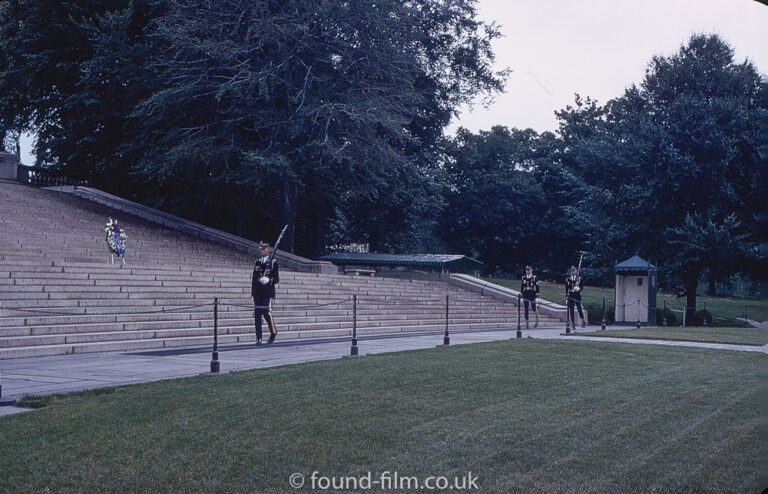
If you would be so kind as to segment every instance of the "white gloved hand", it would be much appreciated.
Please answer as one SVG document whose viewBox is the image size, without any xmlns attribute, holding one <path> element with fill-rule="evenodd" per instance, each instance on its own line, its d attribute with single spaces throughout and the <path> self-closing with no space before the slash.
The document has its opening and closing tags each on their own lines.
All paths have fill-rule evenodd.
<svg viewBox="0 0 768 494">
<path fill-rule="evenodd" d="M 269 283 L 270 281 L 268 277 L 264 276 L 259 279 L 259 282 L 263 285 L 265 285 Z"/>
<path fill-rule="evenodd" d="M 574 287 L 573 291 L 575 292 L 579 292 L 580 291 L 580 287 L 576 286 L 578 287 Z"/>
<path fill-rule="evenodd" d="M 255 301 L 253 295 L 250 299 L 250 300 L 253 306 L 254 304 L 255 306 Z"/>
</svg>

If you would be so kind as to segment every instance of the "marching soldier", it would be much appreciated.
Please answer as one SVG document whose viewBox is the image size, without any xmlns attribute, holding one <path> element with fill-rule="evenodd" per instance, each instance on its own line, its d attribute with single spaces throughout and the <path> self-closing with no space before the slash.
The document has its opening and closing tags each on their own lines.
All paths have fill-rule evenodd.
<svg viewBox="0 0 768 494">
<path fill-rule="evenodd" d="M 525 266 L 525 274 L 522 278 L 521 283 L 521 291 L 523 298 L 525 319 L 526 323 L 526 329 L 529 329 L 529 304 L 535 314 L 535 321 L 534 328 L 537 328 L 539 321 L 539 315 L 536 302 L 536 298 L 540 292 L 540 288 L 538 279 L 533 273 L 533 268 L 530 266 Z"/>
<path fill-rule="evenodd" d="M 262 324 L 261 320 L 262 316 L 267 323 L 270 333 L 268 344 L 273 343 L 276 337 L 277 331 L 271 311 L 272 301 L 276 296 L 275 286 L 279 281 L 279 274 L 277 261 L 274 258 L 269 262 L 271 247 L 268 243 L 262 242 L 259 247 L 260 259 L 255 263 L 252 278 L 252 301 L 255 306 L 254 316 L 257 345 L 262 345 Z"/>
<path fill-rule="evenodd" d="M 581 327 L 586 328 L 586 323 L 583 312 L 582 305 L 582 296 L 583 282 L 578 272 L 578 268 L 573 265 L 570 269 L 570 275 L 566 279 L 565 290 L 566 288 L 567 309 L 574 328 L 576 327 L 575 322 L 574 306 L 578 307 L 578 312 L 582 322 Z"/>
</svg>

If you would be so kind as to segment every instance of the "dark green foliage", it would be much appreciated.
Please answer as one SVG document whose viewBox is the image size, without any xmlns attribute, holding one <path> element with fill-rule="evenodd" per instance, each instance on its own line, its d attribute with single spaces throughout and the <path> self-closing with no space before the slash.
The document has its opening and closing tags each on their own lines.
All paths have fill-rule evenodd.
<svg viewBox="0 0 768 494">
<path fill-rule="evenodd" d="M 632 86 L 622 96 L 601 107 L 577 101 L 577 106 L 560 113 L 564 139 L 570 138 L 572 126 L 578 131 L 571 151 L 579 165 L 572 165 L 583 182 L 583 200 L 571 210 L 574 220 L 587 231 L 588 249 L 597 261 L 607 266 L 638 251 L 662 267 L 662 273 L 668 280 L 677 279 L 688 296 L 688 306 L 694 307 L 699 275 L 706 269 L 730 270 L 747 268 L 757 252 L 754 228 L 750 228 L 765 192 L 758 180 L 762 159 L 758 151 L 759 133 L 759 77 L 752 63 L 735 64 L 733 50 L 717 36 L 694 35 L 678 54 L 668 58 L 654 57 L 640 86 Z"/>
<path fill-rule="evenodd" d="M 588 319 L 591 324 L 602 324 L 602 303 L 590 303 L 588 304 L 584 304 L 583 308 L 588 314 Z M 606 304 L 606 311 L 605 318 L 606 324 L 613 324 L 615 321 L 615 311 L 612 304 Z"/>
<path fill-rule="evenodd" d="M 695 325 L 700 326 L 704 325 L 705 320 L 708 327 L 712 325 L 713 318 L 711 313 L 705 309 L 702 309 L 695 312 Z"/>
<path fill-rule="evenodd" d="M 386 230 L 420 231 L 436 213 L 426 203 L 434 186 L 439 140 L 454 110 L 480 92 L 490 94 L 501 89 L 503 73 L 493 73 L 490 41 L 500 33 L 477 19 L 473 0 L 459 3 L 440 0 L 338 2 L 334 0 L 180 1 L 155 0 L 67 2 L 8 0 L 0 3 L 0 126 L 1 130 L 31 127 L 39 133 L 38 157 L 111 191 L 243 234 L 268 235 L 283 223 L 291 225 L 283 248 L 318 255 L 324 246 L 325 230 L 338 213 L 348 215 L 362 206 L 383 218 L 376 231 L 344 231 L 342 235 L 380 237 Z M 417 214 L 387 215 L 394 206 Z M 404 247 L 406 240 L 389 238 L 396 248 Z"/>
<path fill-rule="evenodd" d="M 441 232 L 452 252 L 467 252 L 485 262 L 487 272 L 498 270 L 513 272 L 522 268 L 517 263 L 536 254 L 537 238 L 535 229 L 529 228 L 539 216 L 545 200 L 544 193 L 532 174 L 525 169 L 530 142 L 536 138 L 536 132 L 512 130 L 498 126 L 487 132 L 481 132 L 476 135 L 461 128 L 449 152 L 450 157 L 446 167 L 448 187 L 446 194 L 446 208 L 442 219 Z"/>
<path fill-rule="evenodd" d="M 662 326 L 666 316 L 666 322 L 667 326 L 673 326 L 677 324 L 677 317 L 671 309 L 667 308 L 659 308 L 656 312 L 656 326 Z"/>
</svg>

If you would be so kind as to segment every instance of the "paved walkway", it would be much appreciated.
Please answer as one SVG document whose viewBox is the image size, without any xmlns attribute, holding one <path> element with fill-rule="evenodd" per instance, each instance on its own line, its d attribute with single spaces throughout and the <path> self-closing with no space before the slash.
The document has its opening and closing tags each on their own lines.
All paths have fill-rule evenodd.
<svg viewBox="0 0 768 494">
<path fill-rule="evenodd" d="M 147 382 L 210 373 L 211 349 L 196 347 L 178 349 L 96 353 L 0 360 L 3 398 L 17 399 L 25 395 L 40 395 Z M 278 366 L 303 362 L 342 358 L 350 354 L 350 338 L 328 338 L 324 339 L 290 340 L 260 347 L 250 344 L 225 345 L 218 348 L 221 373 L 243 370 Z M 442 344 L 443 332 L 409 333 L 360 337 L 358 345 L 360 355 L 384 353 L 429 348 Z M 643 344 L 692 347 L 739 351 L 768 353 L 768 347 L 674 341 L 568 336 L 561 336 L 562 328 L 523 330 L 523 337 L 550 339 L 568 339 L 574 341 L 596 341 L 615 344 Z M 490 330 L 488 331 L 454 332 L 449 335 L 451 345 L 503 340 L 515 337 L 515 330 Z M 24 409 L 0 405 L 0 415 L 16 412 Z"/>
</svg>

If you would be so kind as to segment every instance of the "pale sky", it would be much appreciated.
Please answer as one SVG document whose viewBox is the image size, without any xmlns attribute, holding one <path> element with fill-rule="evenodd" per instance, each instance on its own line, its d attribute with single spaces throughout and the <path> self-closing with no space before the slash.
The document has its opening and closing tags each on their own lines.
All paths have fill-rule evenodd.
<svg viewBox="0 0 768 494">
<path fill-rule="evenodd" d="M 749 58 L 763 74 L 768 74 L 768 7 L 753 0 L 478 0 L 479 14 L 483 20 L 499 24 L 504 37 L 494 43 L 497 69 L 508 68 L 513 70 L 508 80 L 505 93 L 498 95 L 491 106 L 484 108 L 477 102 L 471 112 L 467 107 L 448 129 L 450 135 L 461 125 L 473 131 L 486 130 L 497 124 L 524 129 L 530 127 L 538 131 L 555 130 L 558 125 L 553 112 L 573 103 L 575 92 L 602 102 L 621 95 L 626 87 L 642 80 L 647 65 L 653 55 L 673 56 L 693 33 L 717 33 L 734 48 L 737 63 Z M 30 153 L 32 138 L 26 135 L 22 140 L 22 162 L 31 165 L 34 158 Z"/>
<path fill-rule="evenodd" d="M 647 65 L 653 55 L 673 56 L 693 33 L 717 33 L 735 50 L 735 60 L 740 63 L 748 57 L 763 74 L 768 74 L 768 7 L 753 0 L 478 0 L 480 19 L 498 24 L 504 37 L 494 42 L 497 68 L 509 67 L 513 71 L 508 80 L 505 94 L 499 94 L 487 110 L 477 102 L 472 112 L 466 108 L 448 130 L 452 135 L 459 125 L 474 131 L 487 130 L 497 124 L 524 129 L 530 127 L 540 132 L 558 128 L 554 112 L 574 102 L 574 92 L 597 100 L 601 104 L 622 94 L 625 88 L 642 80 Z"/>
</svg>

